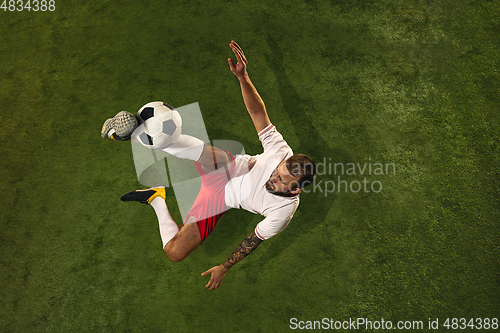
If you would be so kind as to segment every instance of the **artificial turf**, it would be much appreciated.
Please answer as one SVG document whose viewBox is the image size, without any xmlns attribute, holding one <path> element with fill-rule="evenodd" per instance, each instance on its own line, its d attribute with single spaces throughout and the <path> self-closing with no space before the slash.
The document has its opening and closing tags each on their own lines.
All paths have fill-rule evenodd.
<svg viewBox="0 0 500 333">
<path fill-rule="evenodd" d="M 499 232 L 499 64 L 500 2 L 459 0 L 425 1 L 382 0 L 249 2 L 243 1 L 150 1 L 146 3 L 127 1 L 56 1 L 56 11 L 36 12 L 0 10 L 0 183 L 3 194 L 0 215 L 0 332 L 290 332 L 290 320 L 313 321 L 365 318 L 372 321 L 422 321 L 427 332 L 429 322 L 439 318 L 440 328 L 447 318 L 498 318 L 500 305 Z M 136 177 L 130 145 L 100 138 L 102 122 L 122 110 L 135 111 L 149 101 L 162 100 L 176 106 L 199 103 L 210 138 L 240 141 L 248 154 L 261 153 L 261 146 L 243 103 L 238 83 L 227 66 L 231 38 L 241 45 L 249 60 L 248 71 L 262 97 L 272 121 L 296 153 L 307 153 L 324 166 L 313 191 L 301 194 L 301 203 L 290 225 L 279 235 L 265 242 L 250 256 L 230 270 L 217 291 L 207 290 L 202 272 L 224 261 L 262 218 L 242 210 L 228 211 L 207 241 L 182 263 L 171 263 L 163 252 L 153 209 L 119 201 L 120 194 L 142 187 Z M 175 219 L 180 220 L 173 191 L 169 187 L 167 202 Z M 366 164 L 373 168 L 370 174 L 359 170 Z M 368 190 L 356 188 L 369 180 Z"/>
</svg>

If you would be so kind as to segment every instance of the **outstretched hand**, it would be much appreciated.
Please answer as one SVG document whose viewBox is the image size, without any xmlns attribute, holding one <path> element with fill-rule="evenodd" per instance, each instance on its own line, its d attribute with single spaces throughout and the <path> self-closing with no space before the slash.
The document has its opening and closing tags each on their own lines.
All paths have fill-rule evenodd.
<svg viewBox="0 0 500 333">
<path fill-rule="evenodd" d="M 236 56 L 237 63 L 235 64 L 232 58 L 229 58 L 228 61 L 231 71 L 239 78 L 244 76 L 247 75 L 246 68 L 246 66 L 248 62 L 240 46 L 239 46 L 233 39 L 229 45 L 233 51 Z"/>
<path fill-rule="evenodd" d="M 228 269 L 223 266 L 224 265 L 218 265 L 220 266 L 215 266 L 200 275 L 205 276 L 211 273 L 211 277 L 208 283 L 205 287 L 211 290 L 213 290 L 219 287 L 221 283 L 224 276 Z"/>
</svg>

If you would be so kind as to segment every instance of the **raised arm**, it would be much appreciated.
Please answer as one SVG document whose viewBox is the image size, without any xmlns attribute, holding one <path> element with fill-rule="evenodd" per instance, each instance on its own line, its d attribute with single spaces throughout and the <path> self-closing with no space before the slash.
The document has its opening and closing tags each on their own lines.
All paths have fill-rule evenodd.
<svg viewBox="0 0 500 333">
<path fill-rule="evenodd" d="M 257 246 L 263 241 L 259 238 L 258 238 L 254 231 L 240 244 L 229 258 L 222 264 L 218 266 L 213 267 L 207 271 L 201 274 L 204 276 L 211 274 L 211 278 L 206 286 L 209 289 L 214 289 L 218 288 L 225 274 L 229 269 L 231 267 L 243 259 L 257 248 Z"/>
<path fill-rule="evenodd" d="M 231 71 L 236 75 L 240 82 L 241 90 L 245 105 L 257 131 L 259 132 L 266 128 L 271 123 L 268 116 L 264 103 L 250 79 L 246 70 L 246 66 L 248 62 L 240 46 L 233 40 L 229 45 L 233 51 L 236 57 L 237 63 L 234 63 L 233 59 L 229 58 L 228 61 Z"/>
</svg>

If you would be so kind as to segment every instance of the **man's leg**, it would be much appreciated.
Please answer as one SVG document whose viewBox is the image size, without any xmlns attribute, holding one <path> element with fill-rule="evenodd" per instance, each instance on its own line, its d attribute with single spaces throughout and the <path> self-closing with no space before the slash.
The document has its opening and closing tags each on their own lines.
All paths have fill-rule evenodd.
<svg viewBox="0 0 500 333">
<path fill-rule="evenodd" d="M 226 151 L 204 143 L 202 140 L 192 136 L 184 134 L 173 144 L 162 150 L 179 158 L 192 160 L 201 164 L 203 169 L 207 174 L 221 168 L 225 171 L 224 167 L 230 163 L 231 159 Z"/>
<path fill-rule="evenodd" d="M 179 229 L 178 225 L 176 223 L 172 218 L 169 212 L 165 202 L 165 198 L 161 197 L 157 197 L 149 203 L 154 209 L 158 219 L 161 238 L 164 246 L 178 233 Z"/>
<path fill-rule="evenodd" d="M 164 247 L 164 251 L 173 262 L 178 262 L 184 259 L 192 252 L 201 245 L 202 241 L 195 217 L 190 216 L 183 227 L 177 233 Z"/>
<path fill-rule="evenodd" d="M 121 201 L 137 201 L 149 205 L 153 207 L 158 218 L 160 233 L 164 248 L 164 250 L 172 261 L 177 262 L 184 259 L 202 243 L 200 233 L 196 223 L 196 218 L 192 216 L 188 218 L 185 225 L 179 230 L 178 226 L 172 218 L 165 203 L 166 192 L 164 187 L 149 188 L 151 189 L 131 191 L 121 196 Z"/>
<path fill-rule="evenodd" d="M 223 212 L 219 211 L 213 216 L 205 216 L 206 211 L 200 215 L 204 216 L 199 223 L 202 223 L 202 227 L 198 226 L 197 218 L 193 216 L 189 216 L 182 227 L 169 242 L 164 243 L 164 250 L 171 260 L 175 262 L 183 260 L 192 252 L 202 244 L 202 237 L 200 228 L 204 229 L 204 238 L 209 234 L 221 216 Z M 205 145 L 201 154 L 197 161 L 206 173 L 217 174 L 227 172 L 230 167 L 231 159 L 228 153 L 221 149 L 209 145 Z M 207 207 L 209 201 L 206 201 L 211 194 L 211 192 L 202 186 L 197 198 L 190 212 L 196 207 Z M 197 206 L 198 200 L 201 200 L 199 206 Z"/>
<path fill-rule="evenodd" d="M 132 191 L 122 196 L 122 201 L 137 201 L 151 205 L 154 209 L 158 217 L 160 232 L 164 247 L 164 250 L 172 261 L 177 262 L 184 259 L 202 243 L 200 232 L 195 217 L 191 216 L 180 230 L 175 222 L 171 217 L 165 202 L 165 191 L 163 187 L 144 190 Z M 186 135 L 182 135 L 180 140 L 173 145 L 162 150 L 174 156 L 181 158 L 194 160 L 200 164 L 205 172 L 214 174 L 227 172 L 230 167 L 231 159 L 228 153 L 221 149 L 205 144 L 200 140 L 194 137 Z M 161 195 L 157 193 L 161 191 Z"/>
<path fill-rule="evenodd" d="M 231 159 L 229 155 L 226 151 L 210 145 L 205 145 L 200 157 L 196 162 L 200 163 L 203 169 L 207 173 L 211 173 L 220 168 L 220 172 L 226 172 L 229 168 L 229 164 L 231 163 Z"/>
</svg>

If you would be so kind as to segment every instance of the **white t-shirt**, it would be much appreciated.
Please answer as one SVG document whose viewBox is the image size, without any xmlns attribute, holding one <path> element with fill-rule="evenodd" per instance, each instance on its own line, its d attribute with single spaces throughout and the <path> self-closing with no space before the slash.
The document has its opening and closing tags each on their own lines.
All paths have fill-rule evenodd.
<svg viewBox="0 0 500 333">
<path fill-rule="evenodd" d="M 257 213 L 266 217 L 256 227 L 255 232 L 258 237 L 263 240 L 271 238 L 280 232 L 287 226 L 298 206 L 299 202 L 299 196 L 289 197 L 283 197 L 272 194 L 266 190 L 265 185 L 273 172 L 280 163 L 293 155 L 293 152 L 281 135 L 272 124 L 271 124 L 258 134 L 264 149 L 263 153 L 255 156 L 243 155 L 236 156 L 237 174 L 242 174 L 231 179 L 225 187 L 225 199 L 226 205 L 232 208 L 242 208 L 253 213 Z M 248 164 L 256 162 L 249 172 L 241 172 Z"/>
</svg>

